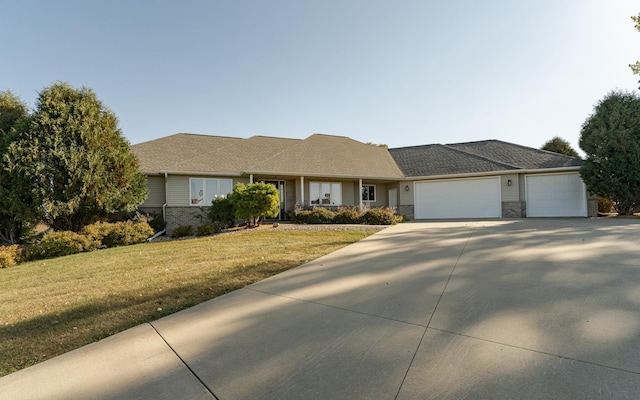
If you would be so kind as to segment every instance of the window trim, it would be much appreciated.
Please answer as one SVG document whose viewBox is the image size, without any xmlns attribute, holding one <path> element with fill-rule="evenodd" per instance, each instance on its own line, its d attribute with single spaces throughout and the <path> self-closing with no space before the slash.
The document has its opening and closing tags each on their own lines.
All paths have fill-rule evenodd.
<svg viewBox="0 0 640 400">
<path fill-rule="evenodd" d="M 216 186 L 215 193 L 211 198 L 213 199 L 219 197 L 226 198 L 229 193 L 233 190 L 233 179 L 219 178 L 193 177 L 189 177 L 189 200 L 188 202 L 189 206 L 200 207 L 206 206 L 210 206 L 212 204 L 203 204 L 207 198 L 207 181 L 216 181 Z M 198 202 L 198 197 L 194 197 L 194 195 L 192 192 L 193 186 L 193 182 L 197 180 L 201 181 L 202 191 L 202 199 Z M 221 182 L 228 182 L 231 189 L 228 193 L 220 194 L 221 186 Z"/>
<path fill-rule="evenodd" d="M 363 202 L 376 202 L 376 195 L 377 191 L 376 186 L 375 184 L 362 184 L 361 189 L 361 198 Z M 373 188 L 373 198 L 365 199 L 364 196 L 364 188 L 366 187 Z M 368 196 L 369 198 L 370 196 L 371 190 L 369 189 L 367 190 Z"/>
</svg>

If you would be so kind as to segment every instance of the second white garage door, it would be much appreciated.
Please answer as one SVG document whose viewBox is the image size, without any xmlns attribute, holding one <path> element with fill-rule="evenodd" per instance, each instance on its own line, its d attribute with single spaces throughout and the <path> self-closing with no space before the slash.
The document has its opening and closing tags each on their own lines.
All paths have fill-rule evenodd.
<svg viewBox="0 0 640 400">
<path fill-rule="evenodd" d="M 534 175 L 526 175 L 526 201 L 527 217 L 587 217 L 586 188 L 578 173 L 568 173 L 566 174 Z"/>
<path fill-rule="evenodd" d="M 501 212 L 500 178 L 495 176 L 490 178 L 464 179 L 421 182 L 415 183 L 415 193 L 414 214 L 416 219 L 461 218 L 500 218 Z"/>
</svg>

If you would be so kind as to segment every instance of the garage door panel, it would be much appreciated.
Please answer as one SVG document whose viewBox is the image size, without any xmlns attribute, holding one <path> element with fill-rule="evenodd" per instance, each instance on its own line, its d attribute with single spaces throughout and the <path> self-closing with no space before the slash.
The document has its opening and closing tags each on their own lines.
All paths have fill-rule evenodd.
<svg viewBox="0 0 640 400">
<path fill-rule="evenodd" d="M 526 193 L 527 217 L 587 217 L 586 189 L 585 186 L 578 173 L 572 173 L 570 174 L 538 175 L 526 176 Z"/>
<path fill-rule="evenodd" d="M 447 180 L 415 183 L 415 217 L 419 219 L 458 218 L 499 218 L 501 214 L 500 183 L 499 177 L 457 180 Z"/>
</svg>

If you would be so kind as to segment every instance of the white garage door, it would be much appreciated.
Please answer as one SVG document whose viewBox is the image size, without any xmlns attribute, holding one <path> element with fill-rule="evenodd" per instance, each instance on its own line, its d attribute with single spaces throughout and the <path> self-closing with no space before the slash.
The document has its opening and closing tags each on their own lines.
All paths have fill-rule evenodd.
<svg viewBox="0 0 640 400">
<path fill-rule="evenodd" d="M 569 174 L 537 175 L 529 175 L 525 177 L 526 181 L 526 211 L 528 217 L 587 217 L 586 188 L 578 173 L 571 173 Z"/>
<path fill-rule="evenodd" d="M 500 178 L 496 177 L 486 178 L 450 180 L 419 182 L 415 184 L 415 199 L 414 208 L 415 218 L 420 219 L 455 218 L 500 218 L 501 211 Z"/>
</svg>

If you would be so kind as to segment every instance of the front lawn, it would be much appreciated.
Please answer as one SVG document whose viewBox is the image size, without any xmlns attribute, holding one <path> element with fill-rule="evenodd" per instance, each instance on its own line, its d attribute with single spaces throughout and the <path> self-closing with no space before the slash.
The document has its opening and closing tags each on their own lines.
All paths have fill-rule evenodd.
<svg viewBox="0 0 640 400">
<path fill-rule="evenodd" d="M 368 236 L 374 232 L 361 230 L 319 231 L 256 230 L 245 232 L 195 239 L 144 244 L 103 250 L 22 264 L 18 266 L 0 270 L 0 377 L 142 323 L 151 321 L 242 287 L 324 255 Z"/>
</svg>

